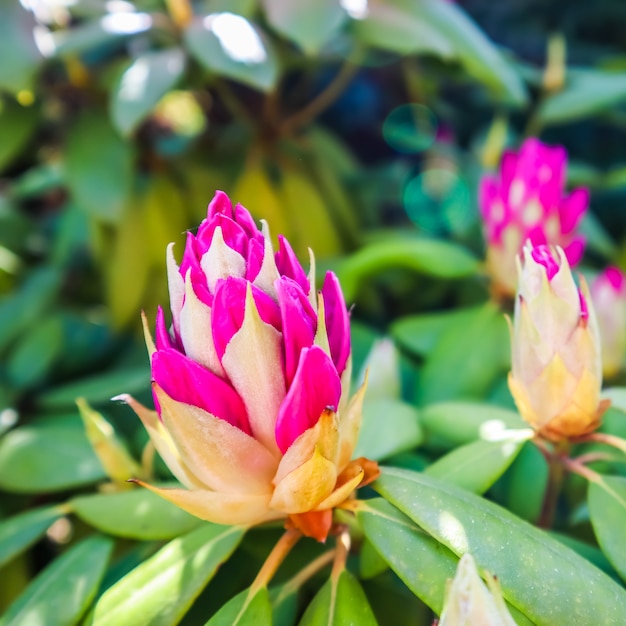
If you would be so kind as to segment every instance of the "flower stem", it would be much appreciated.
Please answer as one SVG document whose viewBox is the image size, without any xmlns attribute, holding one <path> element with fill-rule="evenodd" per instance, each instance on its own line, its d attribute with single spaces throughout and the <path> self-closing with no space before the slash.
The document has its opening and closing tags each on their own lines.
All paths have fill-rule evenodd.
<svg viewBox="0 0 626 626">
<path fill-rule="evenodd" d="M 564 476 L 564 461 L 569 451 L 569 442 L 562 442 L 555 445 L 553 451 L 546 455 L 546 447 L 540 444 L 539 447 L 546 457 L 548 464 L 548 480 L 540 514 L 537 524 L 540 528 L 548 529 L 553 526 L 557 505 L 558 499 L 561 489 Z"/>
<path fill-rule="evenodd" d="M 613 446 L 626 454 L 626 440 L 616 436 L 606 433 L 594 432 L 580 439 L 576 439 L 576 443 L 591 442 L 595 442 Z"/>
<path fill-rule="evenodd" d="M 336 580 L 345 568 L 346 563 L 351 544 L 349 529 L 345 528 L 337 536 L 336 542 L 337 542 L 334 561 L 330 577 Z"/>
<path fill-rule="evenodd" d="M 296 529 L 288 529 L 282 536 L 276 544 L 262 566 L 250 588 L 249 598 L 251 598 L 263 587 L 267 585 L 291 550 L 302 536 L 302 533 Z"/>
<path fill-rule="evenodd" d="M 276 598 L 276 606 L 280 603 L 283 598 L 293 593 L 303 585 L 318 572 L 331 562 L 335 556 L 336 550 L 332 549 L 325 552 L 311 562 L 286 583 Z"/>
</svg>

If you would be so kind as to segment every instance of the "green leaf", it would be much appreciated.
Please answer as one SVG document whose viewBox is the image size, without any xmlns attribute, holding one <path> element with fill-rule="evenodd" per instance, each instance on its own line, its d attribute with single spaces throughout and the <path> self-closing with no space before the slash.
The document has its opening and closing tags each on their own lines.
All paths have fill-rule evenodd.
<svg viewBox="0 0 626 626">
<path fill-rule="evenodd" d="M 168 48 L 163 50 L 145 52 L 137 57 L 121 76 L 111 94 L 110 108 L 112 121 L 117 130 L 123 135 L 129 135 L 151 112 L 164 95 L 175 86 L 185 70 L 185 54 L 180 48 Z"/>
<path fill-rule="evenodd" d="M 185 30 L 184 37 L 185 43 L 190 53 L 202 66 L 218 75 L 237 81 L 262 91 L 270 91 L 276 84 L 279 74 L 278 58 L 270 42 L 261 29 L 242 16 L 228 12 L 211 14 L 197 19 Z"/>
<path fill-rule="evenodd" d="M 206 624 L 206 626 L 272 626 L 272 608 L 270 602 L 267 587 L 263 587 L 256 592 L 254 596 L 249 597 L 251 590 L 247 589 L 238 594 L 226 603 Z"/>
<path fill-rule="evenodd" d="M 56 520 L 63 515 L 63 510 L 56 506 L 49 506 L 27 511 L 0 522 L 0 568 L 10 561 L 15 556 L 25 550 L 42 536 L 52 524 Z"/>
<path fill-rule="evenodd" d="M 21 338 L 7 362 L 6 374 L 10 382 L 18 389 L 24 389 L 32 387 L 45 380 L 65 348 L 63 321 L 59 315 L 46 318 L 27 334 Z"/>
<path fill-rule="evenodd" d="M 479 268 L 479 262 L 469 252 L 455 244 L 446 241 L 414 237 L 409 239 L 390 239 L 376 242 L 364 247 L 345 260 L 338 268 L 338 274 L 346 300 L 350 302 L 354 300 L 360 283 L 387 269 L 399 267 L 413 270 L 436 278 L 447 279 L 462 278 L 476 274 Z"/>
<path fill-rule="evenodd" d="M 126 142 L 117 134 L 101 111 L 88 111 L 79 118 L 69 132 L 65 152 L 65 165 L 66 181 L 74 200 L 79 207 L 93 217 L 108 223 L 115 223 L 119 221 L 130 194 L 133 177 L 133 150 L 130 144 Z"/>
<path fill-rule="evenodd" d="M 526 424 L 515 411 L 485 403 L 464 401 L 451 401 L 431 404 L 420 409 L 420 423 L 423 427 L 427 443 L 432 447 L 448 449 L 469 443 L 481 438 L 486 432 L 496 430 L 525 428 Z"/>
<path fill-rule="evenodd" d="M 494 383 L 497 377 L 505 372 L 510 366 L 509 334 L 504 317 L 496 304 L 488 301 L 483 307 L 476 309 L 472 317 L 450 327 L 443 333 L 422 369 L 418 391 L 419 402 L 425 404 L 454 399 L 478 399 L 483 397 Z"/>
<path fill-rule="evenodd" d="M 199 524 L 200 520 L 146 489 L 138 488 L 123 492 L 80 496 L 72 499 L 69 503 L 74 513 L 84 521 L 99 530 L 115 536 L 144 540 L 162 540 L 174 538 L 191 530 Z"/>
<path fill-rule="evenodd" d="M 354 457 L 364 456 L 373 460 L 382 460 L 400 452 L 406 451 L 418 446 L 422 440 L 422 434 L 419 422 L 418 411 L 412 406 L 402 401 L 385 399 L 379 400 L 367 401 L 367 396 L 363 408 L 362 421 Z M 384 415 L 384 427 L 381 427 L 381 419 Z"/>
<path fill-rule="evenodd" d="M 60 386 L 39 395 L 37 399 L 38 406 L 51 410 L 64 409 L 74 407 L 76 398 L 82 397 L 91 404 L 97 404 L 108 403 L 112 397 L 121 393 L 139 393 L 149 388 L 150 380 L 150 373 L 148 364 L 144 367 L 122 368 L 91 376 Z"/>
<path fill-rule="evenodd" d="M 0 172 L 15 159 L 26 145 L 36 128 L 39 118 L 39 109 L 35 106 L 22 106 L 12 99 L 0 97 Z M 0 35 L 3 20 L 0 18 Z M 0 66 L 12 65 L 8 63 Z M 12 53 L 11 58 L 15 58 Z"/>
<path fill-rule="evenodd" d="M 426 468 L 425 473 L 477 494 L 483 494 L 495 483 L 511 464 L 519 452 L 522 446 L 522 441 L 488 441 L 478 440 L 455 449 Z"/>
<path fill-rule="evenodd" d="M 553 124 L 566 123 L 597 114 L 611 109 L 621 102 L 626 100 L 626 76 L 622 73 L 585 69 L 571 69 L 567 72 L 565 88 L 546 99 L 539 110 L 539 118 L 546 125 Z"/>
<path fill-rule="evenodd" d="M 332 576 L 317 594 L 305 612 L 298 626 L 326 626 L 331 624 L 335 626 L 350 626 L 358 624 L 360 626 L 375 626 L 377 622 L 362 588 L 358 581 L 348 570 L 344 570 L 336 577 Z"/>
<path fill-rule="evenodd" d="M 626 387 L 613 387 L 602 390 L 602 397 L 611 400 L 611 407 L 619 410 L 626 413 Z"/>
<path fill-rule="evenodd" d="M 2 3 L 2 17 L 0 21 L 0 58 L 11 60 L 0 64 L 0 91 L 4 89 L 14 93 L 33 87 L 34 78 L 42 59 L 42 55 L 37 46 L 34 35 L 37 24 L 33 14 L 25 9 L 20 2 L 6 2 Z"/>
<path fill-rule="evenodd" d="M 0 441 L 0 488 L 17 493 L 42 493 L 60 491 L 75 487 L 90 484 L 106 477 L 98 458 L 91 447 L 79 419 L 73 424 L 54 425 L 53 420 L 48 424 L 34 424 L 16 428 L 5 435 Z"/>
<path fill-rule="evenodd" d="M 229 527 L 206 523 L 199 528 L 170 542 L 159 551 L 107 590 L 97 603 L 92 622 L 95 626 L 133 626 L 140 624 L 147 626 L 169 626 L 178 622 L 201 591 L 211 579 L 220 565 L 227 560 L 242 539 L 245 529 L 240 527 Z"/>
<path fill-rule="evenodd" d="M 459 309 L 448 311 L 440 311 L 435 313 L 419 314 L 398 319 L 391 324 L 390 333 L 397 343 L 406 350 L 418 356 L 428 356 L 432 351 L 440 338 L 448 328 L 465 324 L 470 321 L 477 311 L 478 307 Z"/>
<path fill-rule="evenodd" d="M 112 541 L 106 538 L 97 536 L 86 539 L 74 546 L 51 563 L 29 586 L 26 590 L 7 611 L 0 622 L 4 626 L 31 626 L 35 624 L 45 624 L 49 626 L 76 624 L 93 599 L 104 574 L 113 545 Z"/>
<path fill-rule="evenodd" d="M 261 0 L 269 24 L 278 32 L 297 44 L 305 53 L 312 54 L 319 52 L 322 47 L 339 29 L 346 18 L 346 14 L 337 0 L 301 0 L 295 3 L 288 0 Z"/>
<path fill-rule="evenodd" d="M 44 267 L 33 272 L 13 295 L 8 296 L 0 301 L 0 351 L 4 350 L 21 332 L 35 324 L 37 319 L 41 316 L 53 299 L 57 292 L 61 281 L 61 274 L 56 268 Z"/>
<path fill-rule="evenodd" d="M 374 483 L 374 488 L 427 532 L 459 556 L 470 551 L 480 568 L 490 571 L 498 577 L 506 599 L 538 626 L 552 626 L 556 624 L 619 624 L 626 611 L 626 591 L 590 563 L 543 532 L 493 503 L 470 493 L 426 475 L 397 469 L 383 468 L 381 477 Z"/>
<path fill-rule="evenodd" d="M 600 547 L 608 559 L 622 578 L 626 581 L 626 545 L 624 541 L 624 528 L 626 524 L 626 477 L 620 476 L 601 476 L 598 480 L 589 483 L 588 502 L 591 522 Z"/>
</svg>

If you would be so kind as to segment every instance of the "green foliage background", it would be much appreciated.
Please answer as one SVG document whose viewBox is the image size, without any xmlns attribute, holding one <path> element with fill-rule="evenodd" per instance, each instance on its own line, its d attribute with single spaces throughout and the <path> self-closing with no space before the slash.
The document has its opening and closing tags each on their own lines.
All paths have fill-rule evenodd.
<svg viewBox="0 0 626 626">
<path fill-rule="evenodd" d="M 396 392 L 370 393 L 358 452 L 409 470 L 427 469 L 416 497 L 423 498 L 431 481 L 455 485 L 493 500 L 519 518 L 536 521 L 547 473 L 543 457 L 529 443 L 508 448 L 478 439 L 481 424 L 491 418 L 520 427 L 504 380 L 509 367 L 508 337 L 501 311 L 489 299 L 475 189 L 482 171 L 495 167 L 504 145 L 516 146 L 529 133 L 566 146 L 570 154 L 569 185 L 589 185 L 593 202 L 582 228 L 588 240 L 584 272 L 611 263 L 626 266 L 626 90 L 625 9 L 621 2 L 384 0 L 366 3 L 311 0 L 238 0 L 34 3 L 30 12 L 15 0 L 0 0 L 0 579 L 0 624 L 25 624 L 37 614 L 54 623 L 201 624 L 249 584 L 279 533 L 275 528 L 244 532 L 203 524 L 141 490 L 103 485 L 108 478 L 88 439 L 74 400 L 80 396 L 109 419 L 122 443 L 139 460 L 147 438 L 136 417 L 109 399 L 124 391 L 149 404 L 149 370 L 140 330 L 140 309 L 152 320 L 158 304 L 166 305 L 165 246 L 173 240 L 180 256 L 186 230 L 198 226 L 215 189 L 223 189 L 291 241 L 303 260 L 312 247 L 320 267 L 337 270 L 352 312 L 356 372 L 377 338 L 391 334 L 399 350 Z M 362 585 L 373 611 L 359 616 L 360 623 L 429 624 L 460 551 L 424 511 L 408 510 L 398 491 L 405 476 L 392 469 L 377 489 L 395 508 L 377 499 L 359 515 L 358 557 L 346 573 L 305 608 L 326 580 L 322 574 L 300 586 L 286 582 L 325 548 L 306 545 L 286 563 L 268 597 L 258 595 L 248 605 L 250 623 L 273 607 L 276 623 L 326 623 L 324 594 L 339 593 L 346 607 L 361 602 Z M 597 464 L 597 470 L 614 474 L 589 495 L 580 478 L 569 478 L 557 515 L 555 536 L 567 546 L 554 559 L 581 574 L 567 585 L 557 574 L 544 577 L 563 613 L 547 616 L 528 590 L 532 568 L 512 583 L 488 545 L 478 564 L 500 575 L 507 599 L 520 611 L 519 623 L 580 624 L 566 611 L 593 563 L 617 581 L 625 579 L 626 557 L 618 531 L 626 520 L 623 458 Z M 626 603 L 622 586 L 601 579 L 584 615 L 611 615 Z M 626 435 L 618 389 L 603 429 L 611 434 Z M 394 555 L 409 548 L 430 562 L 428 585 L 415 563 L 393 562 Z M 540 558 L 543 542 L 531 533 L 532 558 Z M 442 508 L 464 500 L 454 489 Z M 548 41 L 552 41 L 550 73 L 546 73 Z M 157 477 L 172 479 L 157 460 Z"/>
</svg>

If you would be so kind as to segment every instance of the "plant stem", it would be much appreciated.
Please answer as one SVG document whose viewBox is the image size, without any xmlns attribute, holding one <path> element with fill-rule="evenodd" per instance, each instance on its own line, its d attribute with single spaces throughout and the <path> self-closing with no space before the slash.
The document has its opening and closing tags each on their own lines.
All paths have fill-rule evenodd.
<svg viewBox="0 0 626 626">
<path fill-rule="evenodd" d="M 338 578 L 345 568 L 346 563 L 351 544 L 349 530 L 345 527 L 337 536 L 337 542 L 334 561 L 331 573 L 331 578 L 336 579 Z"/>
<path fill-rule="evenodd" d="M 301 587 L 312 577 L 332 561 L 336 553 L 336 549 L 332 549 L 325 552 L 312 561 L 285 584 L 276 599 L 276 604 L 279 604 L 283 597 L 287 596 L 294 592 Z"/>
<path fill-rule="evenodd" d="M 250 588 L 249 598 L 253 598 L 258 590 L 267 585 L 291 550 L 302 536 L 302 533 L 296 529 L 289 529 L 283 535 L 276 544 L 262 566 Z"/>
<path fill-rule="evenodd" d="M 546 456 L 548 463 L 548 480 L 545 492 L 540 515 L 537 525 L 541 528 L 548 529 L 553 526 L 558 499 L 561 489 L 564 476 L 564 460 L 569 450 L 569 442 L 562 442 L 555 445 L 552 453 Z M 546 447 L 539 446 L 543 453 Z"/>
<path fill-rule="evenodd" d="M 626 440 L 611 434 L 594 432 L 584 437 L 576 440 L 577 443 L 588 442 L 595 442 L 610 445 L 625 453 L 626 453 Z"/>
</svg>

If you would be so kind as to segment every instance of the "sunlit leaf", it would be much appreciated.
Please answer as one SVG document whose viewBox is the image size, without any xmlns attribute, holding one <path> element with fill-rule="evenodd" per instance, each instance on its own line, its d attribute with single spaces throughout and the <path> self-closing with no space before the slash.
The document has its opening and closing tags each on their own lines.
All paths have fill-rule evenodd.
<svg viewBox="0 0 626 626">
<path fill-rule="evenodd" d="M 288 0 L 261 0 L 269 24 L 277 31 L 301 47 L 306 53 L 311 54 L 319 51 L 323 44 L 331 38 L 341 26 L 346 17 L 345 13 L 340 4 L 339 0 L 301 0 L 295 3 Z"/>
<path fill-rule="evenodd" d="M 620 476 L 602 476 L 599 480 L 590 482 L 588 500 L 591 521 L 597 538 L 603 552 L 623 579 L 626 580 L 626 546 L 623 533 L 626 522 L 626 477 Z"/>
<path fill-rule="evenodd" d="M 91 216 L 110 223 L 119 221 L 130 194 L 133 174 L 133 148 L 116 133 L 102 112 L 88 111 L 79 118 L 68 133 L 65 154 L 65 166 L 66 180 L 73 198 L 77 205 Z"/>
<path fill-rule="evenodd" d="M 228 12 L 211 14 L 195 20 L 184 32 L 185 43 L 189 51 L 202 66 L 214 73 L 264 91 L 269 91 L 277 82 L 279 70 L 277 57 L 270 42 L 258 27 L 244 17 Z"/>
<path fill-rule="evenodd" d="M 16 515 L 0 522 L 0 567 L 4 566 L 16 555 L 25 550 L 42 536 L 47 530 L 63 513 L 62 508 L 55 506 L 50 506 L 27 511 Z"/>
<path fill-rule="evenodd" d="M 163 96 L 174 87 L 184 72 L 185 66 L 185 54 L 180 48 L 168 48 L 163 50 L 146 52 L 135 58 L 131 65 L 121 76 L 117 85 L 111 93 L 111 101 L 110 105 L 113 124 L 124 135 L 130 134 L 151 112 Z"/>
<path fill-rule="evenodd" d="M 139 624 L 149 624 L 153 626 L 169 626 L 178 622 L 200 592 L 214 575 L 217 569 L 234 551 L 244 534 L 242 527 L 228 527 L 205 523 L 199 528 L 170 542 L 157 553 L 137 567 L 107 590 L 97 603 L 93 618 L 93 626 L 135 626 Z"/>
<path fill-rule="evenodd" d="M 18 427 L 6 434 L 0 441 L 0 488 L 10 491 L 22 493 L 54 492 L 92 483 L 105 478 L 104 471 L 87 438 L 79 418 L 72 424 L 55 425 L 53 420 L 46 424 L 35 424 Z"/>
<path fill-rule="evenodd" d="M 146 489 L 138 488 L 123 492 L 78 496 L 70 501 L 71 510 L 85 522 L 97 529 L 112 535 L 143 540 L 170 539 L 186 533 L 200 524 L 200 520 Z"/>
<path fill-rule="evenodd" d="M 34 579 L 26 590 L 7 611 L 1 620 L 3 625 L 19 626 L 31 626 L 35 624 L 44 624 L 51 626 L 62 626 L 70 624 L 76 624 L 94 597 L 105 571 L 113 545 L 111 540 L 103 537 L 91 537 L 80 542 L 54 561 Z"/>
<path fill-rule="evenodd" d="M 251 590 L 246 589 L 227 602 L 206 624 L 206 626 L 270 626 L 273 624 L 272 617 L 272 609 L 269 598 L 269 595 L 266 587 L 262 587 L 250 598 Z"/>
<path fill-rule="evenodd" d="M 376 490 L 427 532 L 459 556 L 470 551 L 481 569 L 489 570 L 498 577 L 506 599 L 538 626 L 553 626 L 557 624 L 619 624 L 626 609 L 626 591 L 593 565 L 543 532 L 493 503 L 468 492 L 423 474 L 398 469 L 384 468 L 381 476 L 374 485 Z"/>
<path fill-rule="evenodd" d="M 506 470 L 514 460 L 521 448 L 523 442 L 517 441 L 490 441 L 478 440 L 457 448 L 439 459 L 425 469 L 425 473 L 458 486 L 474 493 L 481 494 L 487 491 Z"/>
</svg>

